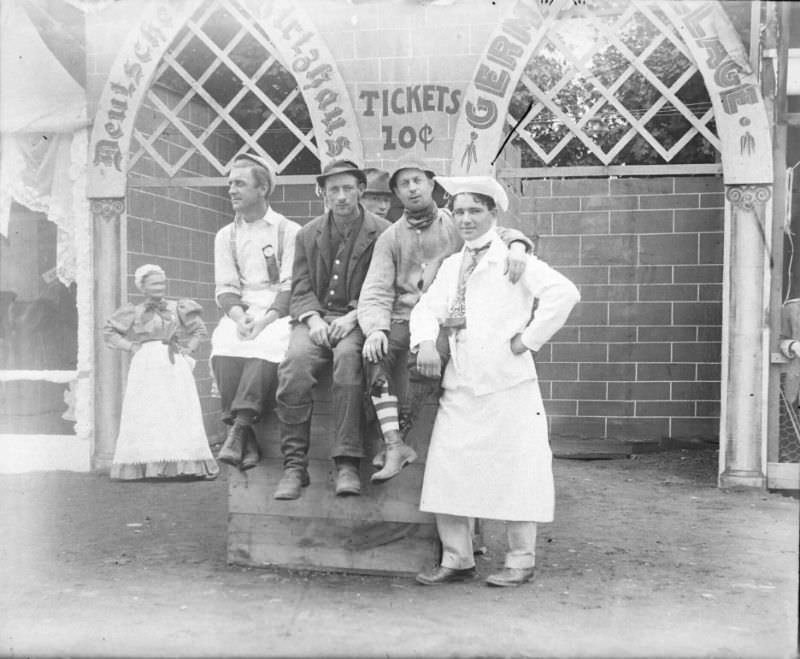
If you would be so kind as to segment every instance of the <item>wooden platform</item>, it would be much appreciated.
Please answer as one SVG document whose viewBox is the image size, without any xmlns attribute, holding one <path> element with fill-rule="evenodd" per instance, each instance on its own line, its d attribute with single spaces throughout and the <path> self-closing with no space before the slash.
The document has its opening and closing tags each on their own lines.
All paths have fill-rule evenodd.
<svg viewBox="0 0 800 659">
<path fill-rule="evenodd" d="M 243 473 L 236 469 L 229 468 L 228 563 L 256 567 L 277 566 L 299 569 L 349 571 L 361 573 L 414 574 L 435 564 L 438 560 L 439 548 L 433 516 L 419 511 L 418 505 L 428 441 L 435 412 L 435 405 L 427 405 L 407 440 L 418 453 L 418 460 L 393 479 L 381 485 L 370 484 L 369 477 L 375 470 L 371 465 L 372 456 L 381 446 L 377 430 L 371 426 L 368 436 L 368 457 L 361 462 L 362 495 L 357 497 L 335 497 L 334 492 L 335 469 L 330 456 L 333 433 L 333 421 L 329 382 L 326 378 L 318 385 L 315 397 L 309 457 L 310 486 L 304 489 L 300 500 L 278 502 L 272 496 L 282 471 L 282 464 L 276 418 L 272 416 L 260 424 L 257 431 L 263 459 L 258 467 Z"/>
</svg>

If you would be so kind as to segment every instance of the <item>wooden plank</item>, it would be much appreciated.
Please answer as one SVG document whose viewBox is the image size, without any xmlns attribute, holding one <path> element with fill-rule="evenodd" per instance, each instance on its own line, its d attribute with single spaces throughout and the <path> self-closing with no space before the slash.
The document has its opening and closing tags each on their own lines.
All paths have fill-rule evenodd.
<svg viewBox="0 0 800 659">
<path fill-rule="evenodd" d="M 263 460 L 256 468 L 243 472 L 233 468 L 229 472 L 229 512 L 243 514 L 301 516 L 316 518 L 359 520 L 371 522 L 388 521 L 423 523 L 433 523 L 433 516 L 418 509 L 424 466 L 416 463 L 405 468 L 401 474 L 382 484 L 374 484 L 369 481 L 369 476 L 375 469 L 362 460 L 361 478 L 362 486 L 362 496 L 336 497 L 334 491 L 335 469 L 331 460 L 309 459 L 310 486 L 304 488 L 301 498 L 294 500 L 274 500 L 273 494 L 282 473 L 282 459 L 272 458 Z"/>
<path fill-rule="evenodd" d="M 645 165 L 582 166 L 570 167 L 535 167 L 503 168 L 498 170 L 497 178 L 561 178 L 606 177 L 661 176 L 698 175 L 718 175 L 722 173 L 722 163 L 708 163 L 706 164 Z"/>
<path fill-rule="evenodd" d="M 330 569 L 361 573 L 397 574 L 402 575 L 414 574 L 436 563 L 439 557 L 438 541 L 433 525 L 394 525 L 384 537 L 388 542 L 377 544 L 381 540 L 359 543 L 362 538 L 377 538 L 380 534 L 371 534 L 372 526 L 359 522 L 348 524 L 340 520 L 311 520 L 306 518 L 232 514 L 229 527 L 228 563 L 258 567 L 276 566 L 297 569 L 326 570 Z"/>
<path fill-rule="evenodd" d="M 424 406 L 407 441 L 419 452 L 419 459 L 394 478 L 382 484 L 372 484 L 368 478 L 375 472 L 370 459 L 383 446 L 375 424 L 368 425 L 365 434 L 367 456 L 361 463 L 362 496 L 335 497 L 335 467 L 330 457 L 334 434 L 334 419 L 329 376 L 324 375 L 315 389 L 309 457 L 310 484 L 296 501 L 274 500 L 273 494 L 282 473 L 278 420 L 273 414 L 258 425 L 256 431 L 262 458 L 258 466 L 245 472 L 229 468 L 229 498 L 228 558 L 231 563 L 255 566 L 280 566 L 294 568 L 392 574 L 415 573 L 437 561 L 439 548 L 433 515 L 419 511 L 419 499 L 429 438 L 437 406 L 432 402 Z"/>
<path fill-rule="evenodd" d="M 789 463 L 767 462 L 767 485 L 768 489 L 781 490 L 800 490 L 800 463 Z"/>
</svg>

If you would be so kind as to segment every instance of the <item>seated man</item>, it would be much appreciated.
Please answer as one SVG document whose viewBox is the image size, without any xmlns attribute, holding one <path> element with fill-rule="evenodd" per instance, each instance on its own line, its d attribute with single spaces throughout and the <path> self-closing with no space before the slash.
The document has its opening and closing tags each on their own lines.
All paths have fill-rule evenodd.
<svg viewBox="0 0 800 659">
<path fill-rule="evenodd" d="M 231 427 L 218 456 L 220 461 L 244 470 L 257 466 L 260 457 L 253 426 L 273 409 L 278 367 L 285 353 L 289 338 L 288 312 L 295 238 L 300 226 L 273 210 L 268 200 L 275 187 L 275 177 L 266 161 L 254 154 L 244 154 L 235 159 L 229 177 L 229 192 L 235 216 L 234 221 L 220 229 L 214 240 L 216 301 L 224 313 L 213 334 L 211 365 L 221 398 L 222 420 Z"/>
<path fill-rule="evenodd" d="M 357 322 L 356 305 L 377 238 L 391 224 L 362 208 L 359 200 L 367 182 L 363 171 L 352 161 L 338 160 L 326 166 L 317 181 L 323 193 L 328 212 L 312 220 L 299 231 L 296 242 L 290 303 L 290 314 L 293 324 L 287 355 L 279 368 L 277 403 L 284 471 L 274 495 L 275 499 L 296 499 L 310 482 L 307 468 L 312 408 L 312 391 L 323 365 L 333 362 L 332 389 L 335 424 L 335 437 L 332 457 L 337 468 L 336 495 L 360 495 L 359 463 L 364 454 L 362 428 L 363 375 L 361 359 L 363 336 Z"/>
<path fill-rule="evenodd" d="M 379 453 L 374 463 L 382 468 L 370 478 L 374 482 L 383 482 L 398 474 L 403 466 L 415 460 L 416 452 L 403 442 L 424 400 L 439 388 L 439 381 L 419 376 L 413 361 L 409 364 L 409 315 L 420 296 L 431 284 L 443 260 L 463 246 L 449 210 L 437 208 L 433 199 L 434 174 L 422 161 L 410 160 L 399 163 L 390 180 L 391 187 L 404 207 L 404 214 L 378 239 L 358 306 L 358 320 L 365 337 L 364 350 L 366 379 L 385 444 L 385 453 Z M 509 278 L 513 283 L 522 275 L 527 261 L 526 250 L 533 245 L 519 230 L 501 230 L 501 237 L 511 244 L 506 263 Z"/>
<path fill-rule="evenodd" d="M 389 176 L 388 172 L 380 169 L 372 168 L 365 168 L 365 172 L 367 184 L 362 199 L 362 205 L 369 211 L 385 219 L 388 219 L 388 214 L 390 210 L 393 196 L 394 196 L 388 185 Z"/>
</svg>

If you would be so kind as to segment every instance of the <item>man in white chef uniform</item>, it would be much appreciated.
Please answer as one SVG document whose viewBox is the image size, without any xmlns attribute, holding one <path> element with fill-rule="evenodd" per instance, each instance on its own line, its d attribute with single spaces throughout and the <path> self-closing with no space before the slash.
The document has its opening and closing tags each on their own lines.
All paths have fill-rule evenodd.
<svg viewBox="0 0 800 659">
<path fill-rule="evenodd" d="M 255 467 L 260 458 L 253 426 L 274 407 L 278 365 L 286 353 L 290 331 L 288 314 L 295 241 L 299 226 L 271 208 L 268 200 L 277 182 L 267 162 L 257 155 L 245 154 L 234 160 L 229 177 L 229 193 L 235 216 L 234 221 L 220 229 L 215 238 L 215 295 L 217 303 L 224 313 L 212 336 L 212 369 L 220 393 L 223 422 L 231 426 L 225 442 L 217 459 L 243 470 Z"/>
<path fill-rule="evenodd" d="M 443 390 L 430 442 L 419 509 L 434 513 L 443 549 L 441 566 L 416 578 L 423 585 L 437 585 L 475 578 L 470 518 L 505 520 L 509 548 L 503 570 L 485 579 L 492 586 L 517 586 L 533 578 L 537 522 L 552 522 L 554 507 L 554 487 L 547 424 L 532 355 L 561 328 L 580 296 L 573 283 L 531 254 L 526 269 L 516 286 L 504 274 L 508 248 L 495 231 L 498 209 L 506 210 L 508 202 L 504 188 L 492 177 L 436 177 L 452 197 L 453 216 L 465 247 L 444 261 L 433 282 L 410 315 L 411 350 L 417 350 L 417 367 L 424 376 L 435 377 L 441 369 L 441 359 L 435 343 L 440 327 L 447 328 L 451 357 L 443 374 Z M 539 303 L 531 320 L 534 299 Z"/>
</svg>

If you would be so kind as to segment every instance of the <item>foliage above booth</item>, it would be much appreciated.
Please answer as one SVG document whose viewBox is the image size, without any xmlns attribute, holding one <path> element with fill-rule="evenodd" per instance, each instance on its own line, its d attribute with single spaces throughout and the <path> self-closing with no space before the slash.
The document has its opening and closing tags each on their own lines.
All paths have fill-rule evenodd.
<svg viewBox="0 0 800 659">
<path fill-rule="evenodd" d="M 591 2 L 577 2 L 561 13 L 560 20 L 542 36 L 513 94 L 506 120 L 509 129 L 522 120 L 514 140 L 522 154 L 522 166 L 557 166 L 684 163 L 714 162 L 720 147 L 711 103 L 702 77 L 685 44 L 655 3 L 624 0 L 600 0 Z"/>
</svg>

